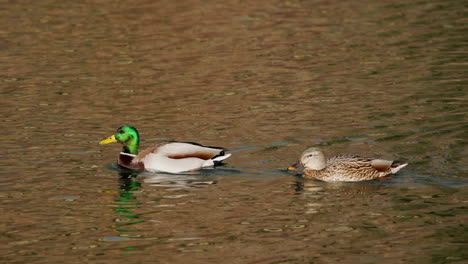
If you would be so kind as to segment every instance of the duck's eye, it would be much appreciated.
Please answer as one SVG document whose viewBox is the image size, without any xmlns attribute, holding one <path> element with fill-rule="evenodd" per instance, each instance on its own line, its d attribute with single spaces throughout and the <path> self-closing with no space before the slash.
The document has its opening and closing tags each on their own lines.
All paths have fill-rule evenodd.
<svg viewBox="0 0 468 264">
<path fill-rule="evenodd" d="M 119 130 L 118 132 L 119 134 L 123 134 L 125 132 L 123 130 Z"/>
</svg>

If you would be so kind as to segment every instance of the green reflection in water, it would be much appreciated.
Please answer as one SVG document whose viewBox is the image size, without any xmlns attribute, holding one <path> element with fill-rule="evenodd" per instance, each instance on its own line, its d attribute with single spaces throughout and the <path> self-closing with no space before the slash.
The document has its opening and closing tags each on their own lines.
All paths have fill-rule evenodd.
<svg viewBox="0 0 468 264">
<path fill-rule="evenodd" d="M 120 180 L 119 178 L 120 183 L 119 198 L 114 201 L 120 206 L 113 211 L 119 213 L 119 218 L 134 219 L 139 219 L 140 215 L 136 214 L 131 210 L 140 208 L 135 195 L 134 196 L 134 192 L 139 190 L 142 184 L 134 180 L 136 175 L 135 174 L 119 172 Z M 133 229 L 124 229 L 120 227 L 126 227 L 137 224 L 146 222 L 143 220 L 137 220 L 139 221 L 117 223 L 115 226 L 117 231 L 122 232 L 133 232 L 138 231 Z"/>
</svg>

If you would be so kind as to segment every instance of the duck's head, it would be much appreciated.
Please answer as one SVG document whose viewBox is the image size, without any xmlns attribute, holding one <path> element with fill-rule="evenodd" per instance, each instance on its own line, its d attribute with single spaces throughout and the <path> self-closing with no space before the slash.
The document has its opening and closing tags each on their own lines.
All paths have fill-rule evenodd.
<svg viewBox="0 0 468 264">
<path fill-rule="evenodd" d="M 300 160 L 296 163 L 292 165 L 287 169 L 290 170 L 294 170 L 300 167 L 303 167 L 315 170 L 321 170 L 325 168 L 326 166 L 326 161 L 325 157 L 323 153 L 320 149 L 315 147 L 311 147 L 304 151 L 301 156 Z"/>
<path fill-rule="evenodd" d="M 139 140 L 139 134 L 137 130 L 137 129 L 132 126 L 126 125 L 125 125 L 118 128 L 115 134 L 99 142 L 99 144 L 107 144 L 115 142 L 119 142 L 123 144 L 123 148 L 122 152 L 133 154 L 138 154 Z"/>
</svg>

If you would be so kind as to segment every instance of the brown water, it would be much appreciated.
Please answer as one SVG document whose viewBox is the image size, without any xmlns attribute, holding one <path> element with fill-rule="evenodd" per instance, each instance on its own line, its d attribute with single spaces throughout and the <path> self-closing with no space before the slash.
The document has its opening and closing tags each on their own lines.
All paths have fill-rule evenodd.
<svg viewBox="0 0 468 264">
<path fill-rule="evenodd" d="M 447 263 L 467 261 L 468 183 L 467 6 L 465 1 L 224 1 L 46 1 L 0 1 L 0 75 L 2 126 L 1 192 L 0 263 L 367 263 Z M 120 149 L 118 145 L 100 146 L 96 143 L 111 134 L 121 124 L 132 124 L 140 130 L 143 147 L 169 139 L 229 147 L 233 155 L 225 166 L 192 175 L 143 174 L 130 175 L 118 170 L 113 163 Z M 328 155 L 348 153 L 406 160 L 411 164 L 391 179 L 357 184 L 335 184 L 302 180 L 284 170 L 305 148 L 313 145 L 320 145 Z"/>
</svg>

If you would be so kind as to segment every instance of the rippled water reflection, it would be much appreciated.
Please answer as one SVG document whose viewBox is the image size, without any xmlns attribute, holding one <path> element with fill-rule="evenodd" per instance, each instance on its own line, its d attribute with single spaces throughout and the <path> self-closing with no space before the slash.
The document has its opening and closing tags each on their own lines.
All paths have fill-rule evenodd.
<svg viewBox="0 0 468 264">
<path fill-rule="evenodd" d="M 0 80 L 5 157 L 1 161 L 2 219 L 0 231 L 1 263 L 107 262 L 216 263 L 449 263 L 466 261 L 467 183 L 467 153 L 466 4 L 462 1 L 232 1 L 228 3 L 209 1 L 102 1 L 72 2 L 45 1 L 0 2 Z M 197 141 L 204 144 L 228 146 L 234 154 L 225 166 L 191 175 L 137 174 L 116 170 L 113 163 L 119 150 L 118 146 L 98 146 L 97 142 L 126 122 L 140 129 L 143 148 L 161 140 Z M 328 155 L 351 153 L 406 160 L 411 164 L 391 179 L 362 183 L 334 184 L 303 180 L 285 171 L 305 148 L 313 145 L 320 145 Z"/>
</svg>

